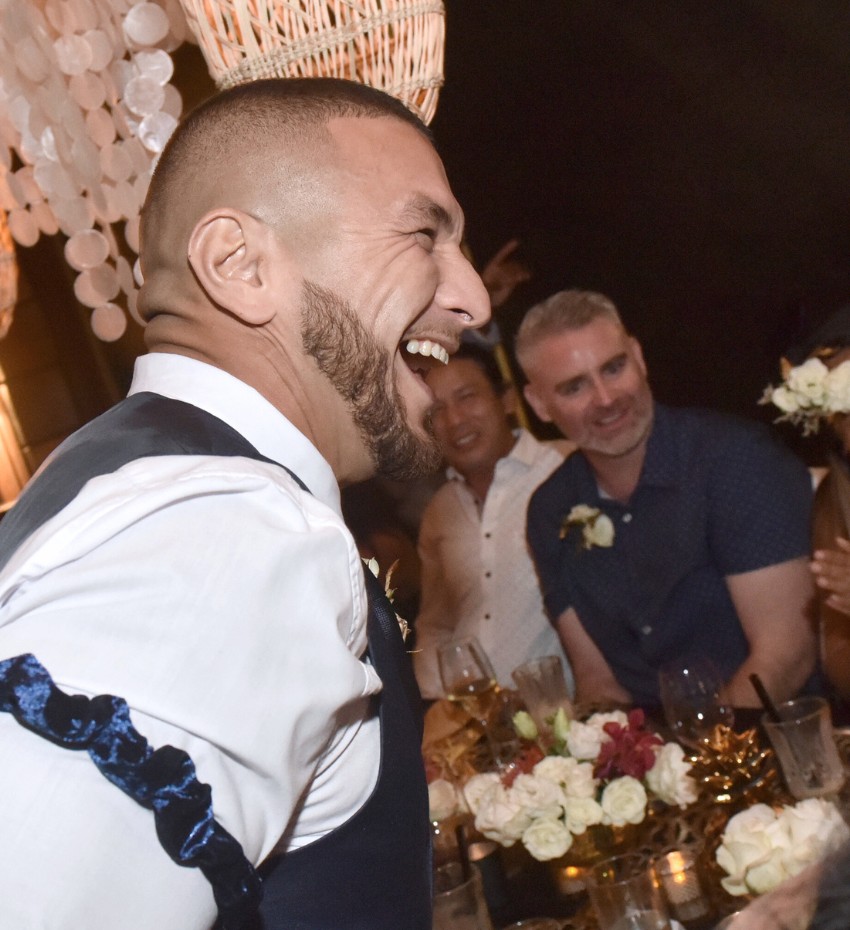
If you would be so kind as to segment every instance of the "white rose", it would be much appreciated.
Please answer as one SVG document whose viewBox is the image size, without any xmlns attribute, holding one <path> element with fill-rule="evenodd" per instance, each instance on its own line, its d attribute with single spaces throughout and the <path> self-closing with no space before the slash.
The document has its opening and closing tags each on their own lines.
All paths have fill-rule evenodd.
<svg viewBox="0 0 850 930">
<path fill-rule="evenodd" d="M 595 797 L 599 781 L 593 777 L 593 765 L 588 762 L 580 762 L 576 759 L 571 757 L 549 756 L 540 761 L 534 768 L 534 774 L 560 785 L 566 796 L 576 798 L 591 798 Z"/>
<path fill-rule="evenodd" d="M 604 514 L 600 514 L 596 519 L 586 524 L 583 528 L 583 537 L 585 546 L 588 548 L 595 546 L 604 547 L 609 547 L 613 545 L 614 537 L 614 525 L 610 518 Z"/>
<path fill-rule="evenodd" d="M 758 865 L 752 867 L 747 871 L 746 882 L 749 889 L 756 894 L 762 894 L 773 889 L 791 876 L 784 866 L 782 853 L 778 850 L 774 850 L 768 860 Z"/>
<path fill-rule="evenodd" d="M 831 412 L 850 412 L 850 361 L 846 361 L 829 371 L 826 380 L 826 409 Z"/>
<path fill-rule="evenodd" d="M 771 400 L 773 404 L 785 413 L 791 414 L 797 412 L 800 407 L 799 403 L 795 394 L 783 385 L 774 389 L 771 395 Z"/>
<path fill-rule="evenodd" d="M 491 772 L 473 775 L 463 786 L 463 797 L 469 810 L 473 815 L 477 814 L 482 799 L 487 792 L 495 786 L 500 785 L 500 776 L 496 773 Z"/>
<path fill-rule="evenodd" d="M 730 819 L 716 855 L 718 863 L 729 875 L 720 882 L 730 894 L 740 895 L 752 892 L 759 894 L 771 889 L 790 876 L 785 863 L 791 843 L 790 833 L 773 809 L 764 804 L 757 804 Z"/>
<path fill-rule="evenodd" d="M 820 859 L 837 848 L 850 838 L 850 829 L 833 803 L 817 798 L 811 798 L 800 802 L 793 806 L 786 806 L 779 812 L 778 819 L 788 832 L 790 840 L 785 859 L 785 867 L 791 875 L 796 874 L 808 865 Z"/>
<path fill-rule="evenodd" d="M 611 824 L 615 826 L 622 826 L 628 823 L 636 824 L 643 821 L 647 802 L 647 797 L 645 789 L 641 782 L 630 776 L 624 776 L 610 782 L 602 792 L 601 803 L 604 815 L 603 823 Z"/>
<path fill-rule="evenodd" d="M 566 738 L 567 749 L 572 757 L 581 760 L 595 760 L 599 753 L 602 741 L 608 739 L 607 735 L 598 728 L 590 724 L 574 720 L 570 725 Z"/>
<path fill-rule="evenodd" d="M 541 818 L 532 823 L 524 832 L 522 836 L 523 845 L 536 860 L 545 861 L 558 858 L 566 853 L 572 844 L 572 834 L 560 820 L 555 818 Z"/>
<path fill-rule="evenodd" d="M 683 807 L 697 800 L 697 786 L 695 780 L 689 775 L 690 763 L 686 760 L 683 748 L 677 743 L 666 743 L 656 751 L 656 762 L 646 775 L 646 782 L 650 790 L 666 803 Z"/>
<path fill-rule="evenodd" d="M 514 781 L 512 788 L 513 797 L 532 818 L 557 818 L 561 816 L 565 799 L 562 789 L 558 784 L 534 774 L 520 774 Z"/>
<path fill-rule="evenodd" d="M 588 826 L 602 823 L 604 815 L 603 808 L 595 799 L 587 797 L 568 797 L 565 804 L 565 819 L 566 825 L 570 832 L 576 835 L 584 833 Z"/>
<path fill-rule="evenodd" d="M 481 798 L 475 820 L 475 827 L 489 839 L 494 840 L 505 846 L 511 846 L 519 839 L 531 823 L 531 817 L 523 807 L 520 799 L 516 797 L 511 789 L 506 789 L 500 783 L 491 787 Z"/>
<path fill-rule="evenodd" d="M 458 811 L 458 799 L 454 784 L 441 778 L 428 783 L 429 809 L 431 821 L 440 821 L 452 816 Z"/>
<path fill-rule="evenodd" d="M 580 504 L 573 507 L 566 518 L 568 523 L 579 522 L 583 523 L 592 519 L 599 513 L 598 509 L 585 504 Z"/>
<path fill-rule="evenodd" d="M 628 727 L 628 715 L 622 711 L 611 711 L 607 712 L 598 712 L 593 714 L 587 719 L 586 723 L 602 732 L 605 739 L 609 738 L 603 731 L 604 726 L 609 723 L 616 723 L 623 727 Z"/>
<path fill-rule="evenodd" d="M 790 391 L 796 394 L 802 406 L 807 407 L 819 406 L 823 403 L 825 395 L 825 386 L 828 370 L 826 366 L 819 358 L 809 358 L 802 364 L 791 369 L 786 379 L 786 384 Z"/>
</svg>

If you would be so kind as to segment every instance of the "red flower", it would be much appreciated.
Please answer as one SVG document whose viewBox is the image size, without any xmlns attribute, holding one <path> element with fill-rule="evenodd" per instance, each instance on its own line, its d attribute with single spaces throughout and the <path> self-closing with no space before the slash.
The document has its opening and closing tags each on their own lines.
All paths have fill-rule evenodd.
<svg viewBox="0 0 850 930">
<path fill-rule="evenodd" d="M 501 778 L 502 783 L 506 787 L 510 787 L 520 774 L 528 774 L 533 770 L 536 764 L 544 758 L 544 754 L 541 748 L 537 744 L 529 743 L 511 762 L 504 771 Z"/>
<path fill-rule="evenodd" d="M 626 728 L 615 722 L 606 723 L 602 729 L 611 739 L 603 743 L 595 763 L 593 773 L 596 778 L 607 780 L 628 775 L 640 780 L 655 763 L 654 747 L 663 745 L 663 740 L 656 734 L 646 729 L 644 712 L 640 708 L 630 711 Z"/>
</svg>

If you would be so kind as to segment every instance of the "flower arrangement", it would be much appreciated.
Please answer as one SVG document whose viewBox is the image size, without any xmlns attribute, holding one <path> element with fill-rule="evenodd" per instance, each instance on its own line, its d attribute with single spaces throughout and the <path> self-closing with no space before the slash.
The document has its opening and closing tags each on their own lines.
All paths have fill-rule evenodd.
<svg viewBox="0 0 850 930">
<path fill-rule="evenodd" d="M 783 413 L 776 422 L 787 421 L 802 427 L 804 436 L 818 433 L 820 422 L 834 414 L 850 412 L 850 361 L 845 361 L 831 369 L 818 357 L 811 357 L 799 366 L 792 366 L 787 359 L 781 359 L 781 371 L 783 382 L 777 386 L 769 385 L 760 400 L 761 404 L 772 403 Z"/>
<path fill-rule="evenodd" d="M 643 711 L 596 713 L 584 721 L 569 720 L 561 709 L 552 720 L 552 737 L 548 746 L 541 741 L 530 715 L 521 711 L 515 718 L 515 727 L 525 743 L 521 754 L 502 772 L 491 772 L 473 775 L 462 788 L 463 800 L 481 833 L 509 848 L 519 840 L 533 857 L 542 861 L 558 858 L 569 851 L 574 839 L 598 823 L 617 827 L 644 821 L 651 795 L 666 803 L 683 807 L 696 800 L 696 784 L 688 774 L 689 764 L 680 745 L 663 742 L 659 736 L 646 728 Z M 438 789 L 433 790 L 432 801 L 438 801 Z"/>
<path fill-rule="evenodd" d="M 561 525 L 559 538 L 564 540 L 573 527 L 581 527 L 582 533 L 582 548 L 589 549 L 595 546 L 608 548 L 613 545 L 615 532 L 612 520 L 598 508 L 583 504 L 574 506 L 563 520 Z"/>
<path fill-rule="evenodd" d="M 766 804 L 757 804 L 735 815 L 729 820 L 716 853 L 716 862 L 727 873 L 720 883 L 730 895 L 760 894 L 770 890 L 837 848 L 850 837 L 850 830 L 833 803 L 819 798 L 809 798 L 790 806 L 786 805 L 776 809 Z"/>
</svg>

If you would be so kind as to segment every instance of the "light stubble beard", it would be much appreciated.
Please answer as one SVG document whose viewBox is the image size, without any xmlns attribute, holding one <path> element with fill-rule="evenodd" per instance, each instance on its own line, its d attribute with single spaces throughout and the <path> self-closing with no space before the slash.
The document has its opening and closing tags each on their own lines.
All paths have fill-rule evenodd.
<svg viewBox="0 0 850 930">
<path fill-rule="evenodd" d="M 305 281 L 302 294 L 301 333 L 304 350 L 313 357 L 319 368 L 348 406 L 356 426 L 369 450 L 377 473 L 394 480 L 408 480 L 434 472 L 440 464 L 441 455 L 437 442 L 431 435 L 418 437 L 407 422 L 404 402 L 395 383 L 390 380 L 391 357 L 362 323 L 350 305 L 333 291 Z"/>
</svg>

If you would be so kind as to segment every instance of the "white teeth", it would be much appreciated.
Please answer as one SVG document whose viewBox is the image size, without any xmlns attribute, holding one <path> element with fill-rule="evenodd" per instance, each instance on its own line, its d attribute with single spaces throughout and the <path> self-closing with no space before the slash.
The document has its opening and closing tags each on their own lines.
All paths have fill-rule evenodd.
<svg viewBox="0 0 850 930">
<path fill-rule="evenodd" d="M 406 350 L 411 354 L 419 354 L 426 357 L 431 357 L 447 365 L 450 357 L 447 350 L 438 344 L 427 340 L 421 341 L 414 339 L 410 339 L 406 345 Z"/>
</svg>

